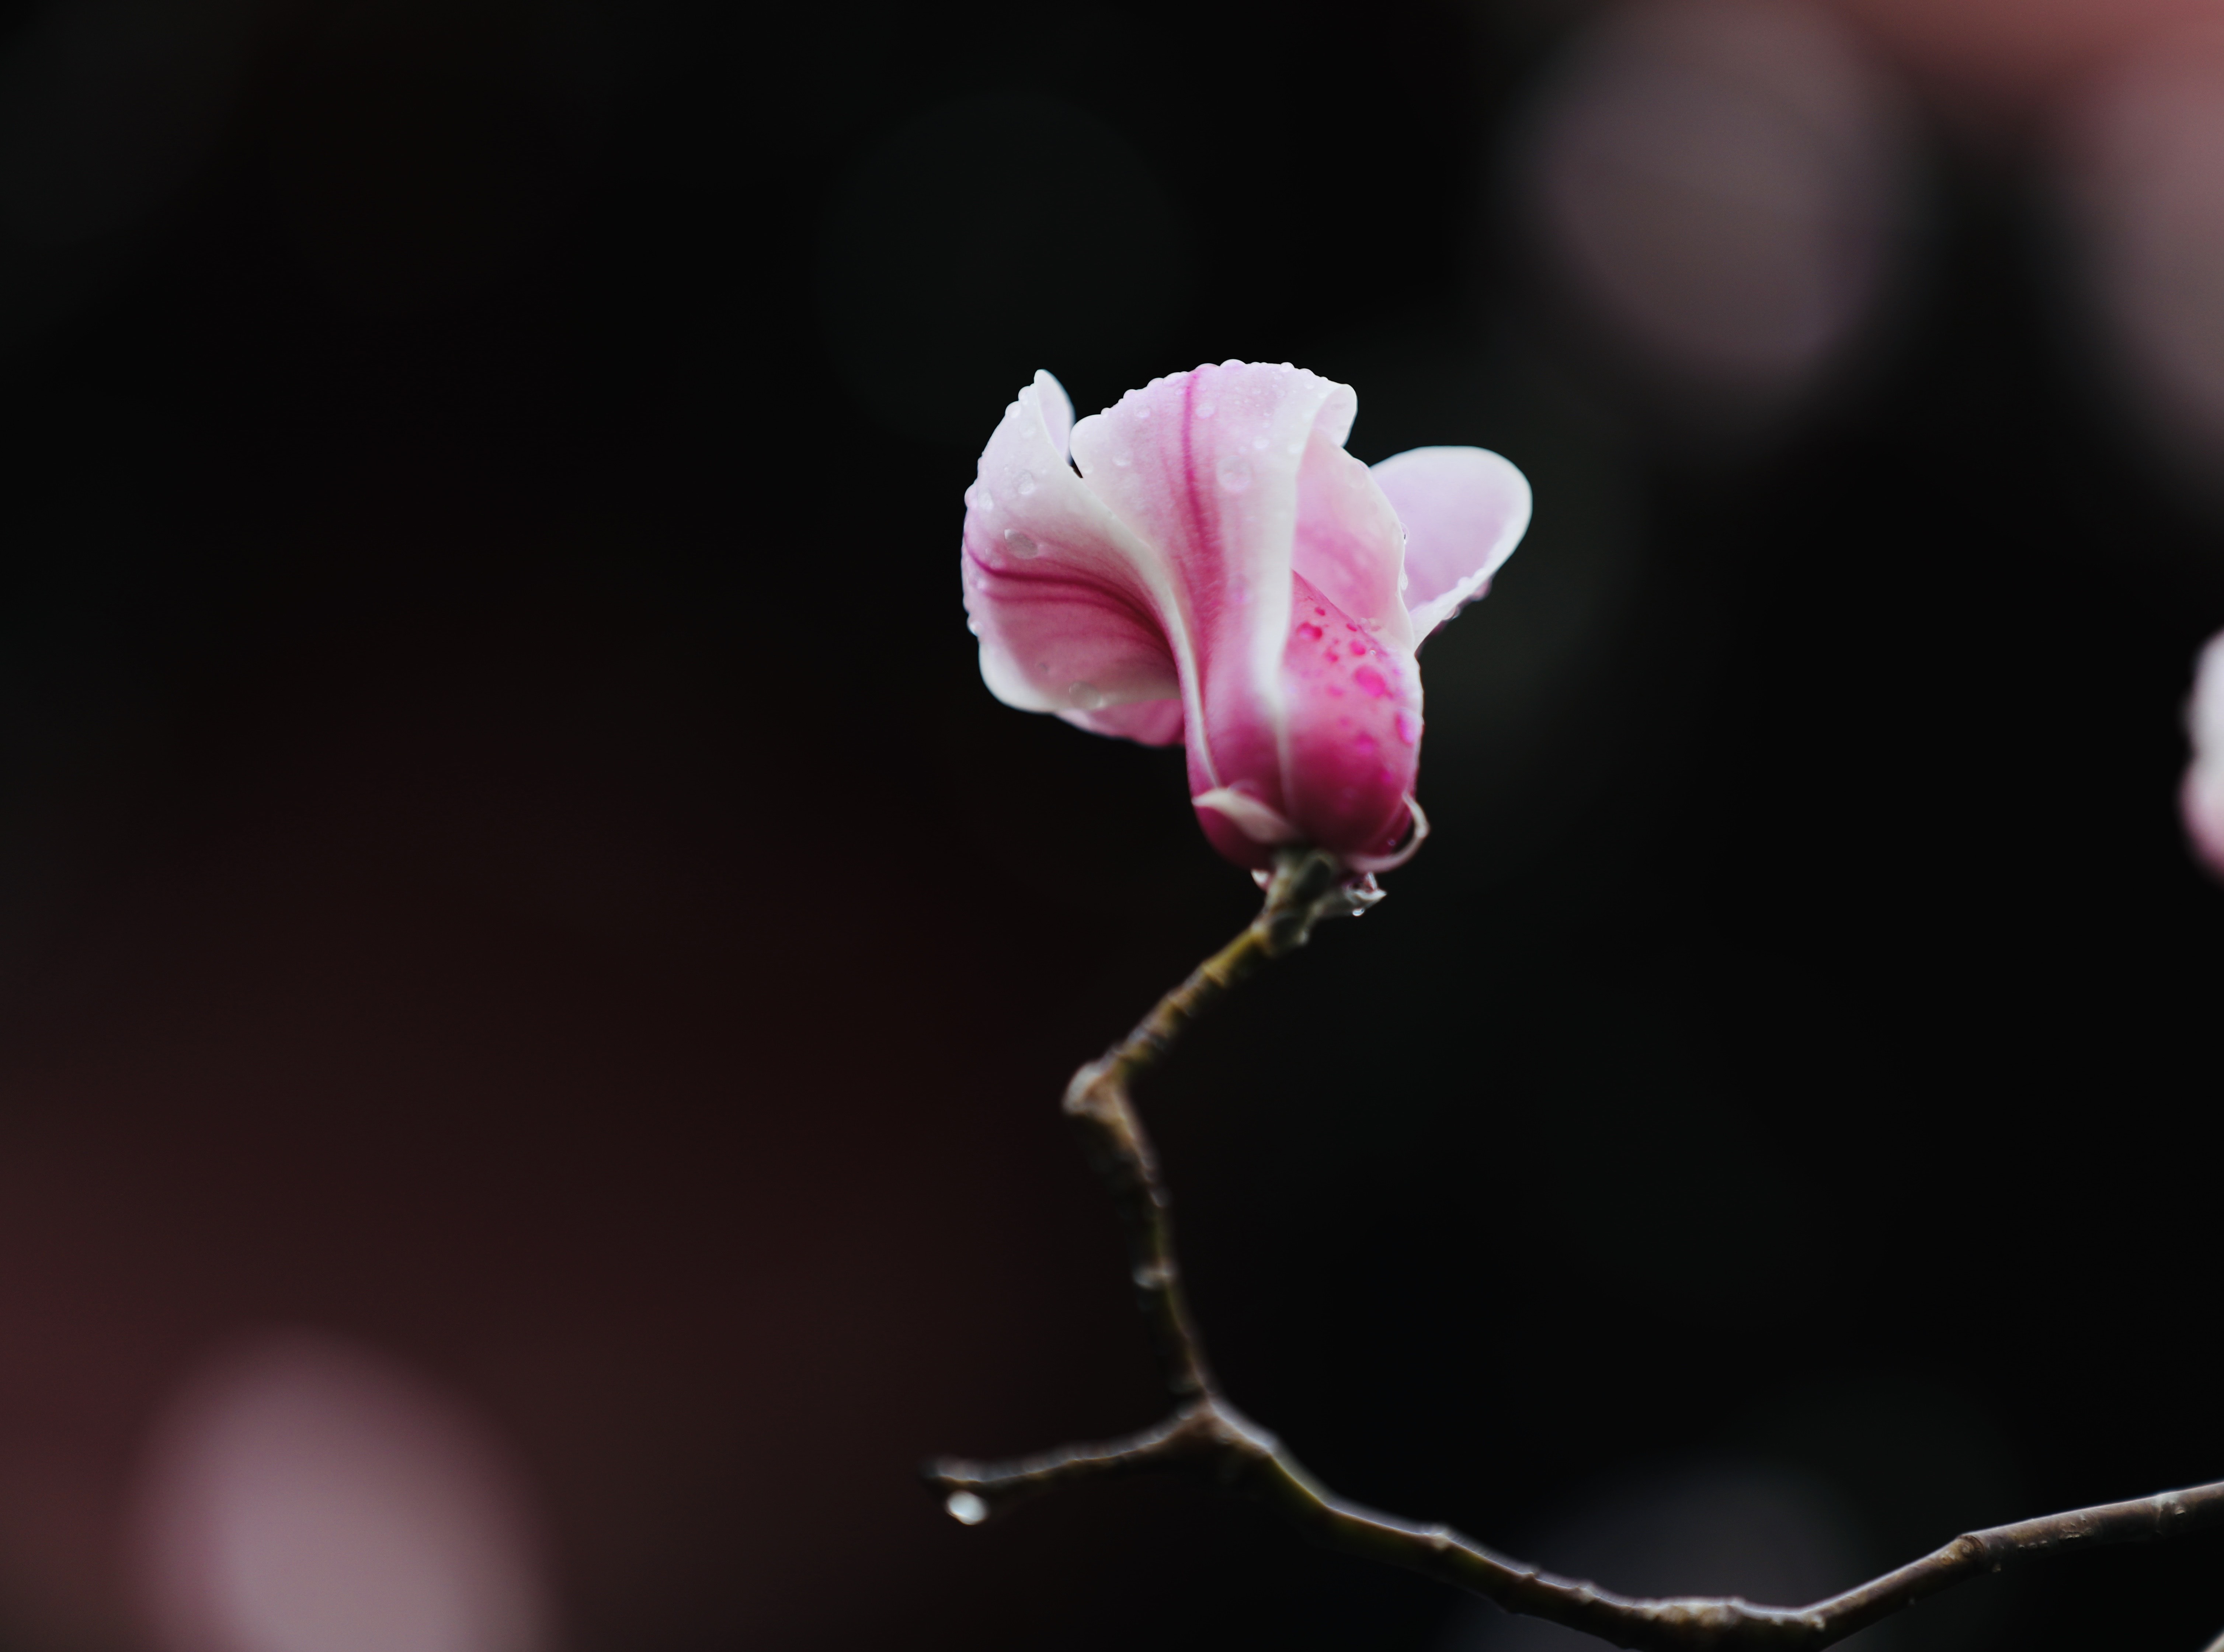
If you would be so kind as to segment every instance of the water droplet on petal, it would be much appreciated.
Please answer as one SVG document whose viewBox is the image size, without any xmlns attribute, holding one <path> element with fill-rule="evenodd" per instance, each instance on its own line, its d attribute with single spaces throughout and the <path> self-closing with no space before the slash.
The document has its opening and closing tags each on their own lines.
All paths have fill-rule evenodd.
<svg viewBox="0 0 2224 1652">
<path fill-rule="evenodd" d="M 1036 541 L 1027 535 L 1016 529 L 1007 529 L 1003 534 L 1003 539 L 1014 554 L 1023 558 L 1032 558 L 1038 555 L 1040 548 Z"/>
<path fill-rule="evenodd" d="M 1216 402 L 1207 401 L 1198 404 L 1196 412 L 1196 416 L 1200 419 L 1211 419 L 1216 412 Z"/>
<path fill-rule="evenodd" d="M 1239 455 L 1233 454 L 1222 457 L 1216 466 L 1216 475 L 1219 484 L 1223 490 L 1231 493 L 1240 493 L 1247 490 L 1251 484 L 1252 473 L 1248 461 Z"/>
<path fill-rule="evenodd" d="M 1362 666 L 1354 673 L 1353 682 L 1370 696 L 1377 699 L 1385 698 L 1392 693 L 1390 686 L 1382 674 L 1371 666 Z"/>
<path fill-rule="evenodd" d="M 1016 491 L 1021 497 L 1030 497 L 1036 491 L 1036 480 L 1032 472 L 1024 470 L 1020 472 L 1016 480 Z"/>
<path fill-rule="evenodd" d="M 1067 691 L 1068 702 L 1076 709 L 1092 711 L 1102 708 L 1109 703 L 1110 697 L 1093 685 L 1084 681 L 1078 681 L 1071 685 Z"/>
<path fill-rule="evenodd" d="M 1114 454 L 1114 464 L 1120 468 L 1129 468 L 1133 463 L 1133 456 L 1130 453 L 1122 452 Z"/>
<path fill-rule="evenodd" d="M 1400 710 L 1395 718 L 1396 732 L 1401 742 L 1410 746 L 1416 744 L 1419 736 L 1421 725 L 1419 721 L 1411 712 Z"/>
<path fill-rule="evenodd" d="M 987 1518 L 989 1510 L 984 1501 L 973 1492 L 959 1490 L 951 1493 L 945 1501 L 945 1510 L 952 1518 L 967 1526 L 977 1525 Z"/>
<path fill-rule="evenodd" d="M 993 512 L 995 508 L 995 502 L 990 491 L 984 484 L 976 489 L 976 506 L 984 515 Z"/>
<path fill-rule="evenodd" d="M 1264 452 L 1269 446 L 1269 439 L 1267 434 L 1261 434 L 1254 439 L 1252 445 L 1254 451 Z"/>
<path fill-rule="evenodd" d="M 1299 624 L 1296 629 L 1298 636 L 1309 641 L 1318 641 L 1324 634 L 1321 627 L 1309 621 Z"/>
<path fill-rule="evenodd" d="M 968 630 L 970 634 L 977 637 L 981 635 L 981 628 L 977 620 L 968 618 Z"/>
</svg>

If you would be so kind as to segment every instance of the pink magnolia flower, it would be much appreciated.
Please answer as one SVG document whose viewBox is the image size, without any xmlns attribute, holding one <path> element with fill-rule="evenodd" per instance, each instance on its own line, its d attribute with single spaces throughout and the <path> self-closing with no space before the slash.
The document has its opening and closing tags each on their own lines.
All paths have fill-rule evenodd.
<svg viewBox="0 0 2224 1652">
<path fill-rule="evenodd" d="M 1213 845 L 1238 864 L 1263 869 L 1278 845 L 1305 844 L 1336 851 L 1355 873 L 1385 870 L 1410 854 L 1427 829 L 1412 796 L 1423 718 L 1418 644 L 1485 586 L 1526 529 L 1531 494 L 1520 472 L 1499 456 L 1474 447 L 1418 448 L 1369 469 L 1342 449 L 1357 408 L 1353 390 L 1298 369 L 1230 362 L 1159 379 L 1077 425 L 1058 382 L 1039 372 L 990 437 L 966 501 L 964 590 L 988 687 L 1007 704 L 1153 745 L 1185 739 L 1193 804 Z"/>
<path fill-rule="evenodd" d="M 2224 878 L 2224 633 L 2208 642 L 2199 658 L 2193 695 L 2187 707 L 2187 724 L 2194 753 L 2179 792 L 2182 817 L 2194 847 L 2212 871 Z"/>
</svg>

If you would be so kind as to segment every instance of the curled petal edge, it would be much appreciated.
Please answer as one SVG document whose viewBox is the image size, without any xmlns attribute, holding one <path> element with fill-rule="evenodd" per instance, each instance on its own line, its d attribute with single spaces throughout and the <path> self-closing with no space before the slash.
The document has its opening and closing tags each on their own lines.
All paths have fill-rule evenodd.
<svg viewBox="0 0 2224 1652">
<path fill-rule="evenodd" d="M 1426 815 L 1412 794 L 1409 792 L 1403 799 L 1410 813 L 1412 830 L 1407 839 L 1399 848 L 1385 855 L 1346 854 L 1341 858 L 1347 866 L 1356 871 L 1371 875 L 1396 869 L 1411 859 L 1428 836 L 1431 829 Z"/>
<path fill-rule="evenodd" d="M 1298 842 L 1301 835 L 1296 826 L 1280 813 L 1251 796 L 1231 788 L 1216 788 L 1192 797 L 1192 807 L 1211 809 L 1228 819 L 1251 840 L 1271 847 Z M 1410 792 L 1403 799 L 1410 813 L 1412 831 L 1403 845 L 1383 855 L 1344 854 L 1338 857 L 1351 871 L 1369 875 L 1398 869 L 1410 860 L 1430 834 L 1431 826 L 1424 811 Z"/>
<path fill-rule="evenodd" d="M 1217 787 L 1191 797 L 1193 808 L 1212 810 L 1223 815 L 1254 842 L 1267 845 L 1278 845 L 1297 842 L 1302 835 L 1292 823 L 1273 808 L 1248 794 L 1229 787 Z"/>
</svg>

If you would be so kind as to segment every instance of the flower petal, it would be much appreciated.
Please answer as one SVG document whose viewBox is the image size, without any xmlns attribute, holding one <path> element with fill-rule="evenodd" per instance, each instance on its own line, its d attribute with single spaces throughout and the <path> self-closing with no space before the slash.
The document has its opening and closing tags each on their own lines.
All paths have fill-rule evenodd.
<svg viewBox="0 0 2224 1652">
<path fill-rule="evenodd" d="M 2211 871 L 2224 878 L 2224 633 L 2207 642 L 2197 661 L 2194 691 L 2186 709 L 2187 727 L 2192 747 L 2192 758 L 2183 777 L 2179 795 L 2183 819 L 2193 846 Z"/>
<path fill-rule="evenodd" d="M 1343 434 L 1316 428 L 1307 447 L 1299 477 L 1299 508 L 1293 568 L 1312 588 L 1390 648 L 1409 652 L 1418 639 L 1412 629 L 1402 591 L 1405 539 L 1400 517 L 1365 465 L 1342 449 Z"/>
<path fill-rule="evenodd" d="M 1286 810 L 1308 842 L 1343 853 L 1386 853 L 1405 832 L 1408 814 L 1406 800 L 1413 789 L 1421 731 L 1421 676 L 1410 647 L 1395 647 L 1375 635 L 1300 577 L 1294 580 L 1293 622 L 1284 654 L 1283 680 L 1287 711 L 1289 763 Z"/>
<path fill-rule="evenodd" d="M 976 484 L 968 490 L 964 538 L 964 601 L 981 643 L 982 675 L 999 699 L 1022 710 L 1091 712 L 1130 703 L 1160 701 L 1182 692 L 1173 642 L 1160 617 L 1173 603 L 1160 558 L 1113 516 L 1066 462 L 1065 436 L 1070 409 L 1062 389 L 1046 373 L 1010 405 L 982 455 Z"/>
<path fill-rule="evenodd" d="M 1069 455 L 1074 418 L 1071 400 L 1059 381 L 1046 370 L 1038 370 L 1030 387 L 1035 393 L 1046 430 L 1053 445 L 1062 457 Z"/>
<path fill-rule="evenodd" d="M 1283 762 L 1280 666 L 1289 624 L 1292 566 L 1299 516 L 1299 472 L 1317 430 L 1339 444 L 1356 407 L 1350 389 L 1292 367 L 1230 362 L 1159 380 L 1074 427 L 1071 451 L 1087 484 L 1135 538 L 1157 550 L 1177 602 L 1160 609 L 1183 675 L 1193 791 L 1202 794 L 1242 782 L 1260 803 L 1279 811 Z"/>
<path fill-rule="evenodd" d="M 1185 722 L 1183 703 L 1178 697 L 1112 706 L 1095 712 L 1069 711 L 1058 713 L 1064 721 L 1091 732 L 1129 739 L 1141 744 L 1159 746 L 1178 744 L 1184 740 Z"/>
<path fill-rule="evenodd" d="M 1406 529 L 1406 600 L 1417 643 L 1488 588 L 1489 579 L 1515 549 L 1530 522 L 1532 490 L 1519 469 L 1494 453 L 1475 447 L 1441 446 L 1416 449 L 1393 457 L 1374 466 L 1372 473 Z"/>
</svg>

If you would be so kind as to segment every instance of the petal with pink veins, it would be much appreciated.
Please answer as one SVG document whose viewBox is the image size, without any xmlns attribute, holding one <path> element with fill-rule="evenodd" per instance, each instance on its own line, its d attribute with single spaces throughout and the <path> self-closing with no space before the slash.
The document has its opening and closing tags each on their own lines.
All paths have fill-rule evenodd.
<svg viewBox="0 0 2224 1652">
<path fill-rule="evenodd" d="M 1393 456 L 1373 467 L 1373 476 L 1406 529 L 1406 601 L 1417 644 L 1466 604 L 1486 592 L 1490 578 L 1516 548 L 1529 522 L 1532 499 L 1527 481 L 1515 466 L 1494 453 L 1475 447 L 1442 446 L 1416 449 Z"/>
<path fill-rule="evenodd" d="M 1291 367 L 1230 362 L 1159 380 L 1077 424 L 1062 389 L 1046 373 L 1020 393 L 990 439 L 966 498 L 964 588 L 987 683 L 1007 703 L 1146 744 L 1185 743 L 1192 800 L 1210 840 L 1239 864 L 1265 868 L 1276 845 L 1302 841 L 1334 851 L 1360 873 L 1396 864 L 1426 830 L 1412 793 L 1422 721 L 1417 642 L 1484 586 L 1526 526 L 1529 491 L 1507 462 L 1477 449 L 1431 448 L 1401 455 L 1370 471 L 1343 451 L 1357 403 L 1350 389 Z"/>
<path fill-rule="evenodd" d="M 1163 555 L 1168 579 L 1180 597 L 1168 629 L 1186 628 L 1193 674 L 1183 674 L 1194 794 L 1242 783 L 1267 808 L 1280 809 L 1282 758 L 1279 673 L 1289 621 L 1292 558 L 1299 517 L 1299 474 L 1317 429 L 1340 443 L 1357 406 L 1351 389 L 1288 366 L 1229 363 L 1155 381 L 1073 428 L 1073 456 L 1089 485 L 1123 524 Z"/>
<path fill-rule="evenodd" d="M 1063 389 L 1046 372 L 1020 394 L 991 438 L 967 497 L 964 545 L 965 605 L 981 640 L 982 675 L 997 697 L 1020 710 L 1092 712 L 1119 705 L 1161 700 L 1183 692 L 1178 652 L 1187 641 L 1185 629 L 1164 623 L 1161 616 L 1177 604 L 1160 557 L 1116 518 L 1067 463 L 1063 437 L 1070 413 Z"/>
</svg>

